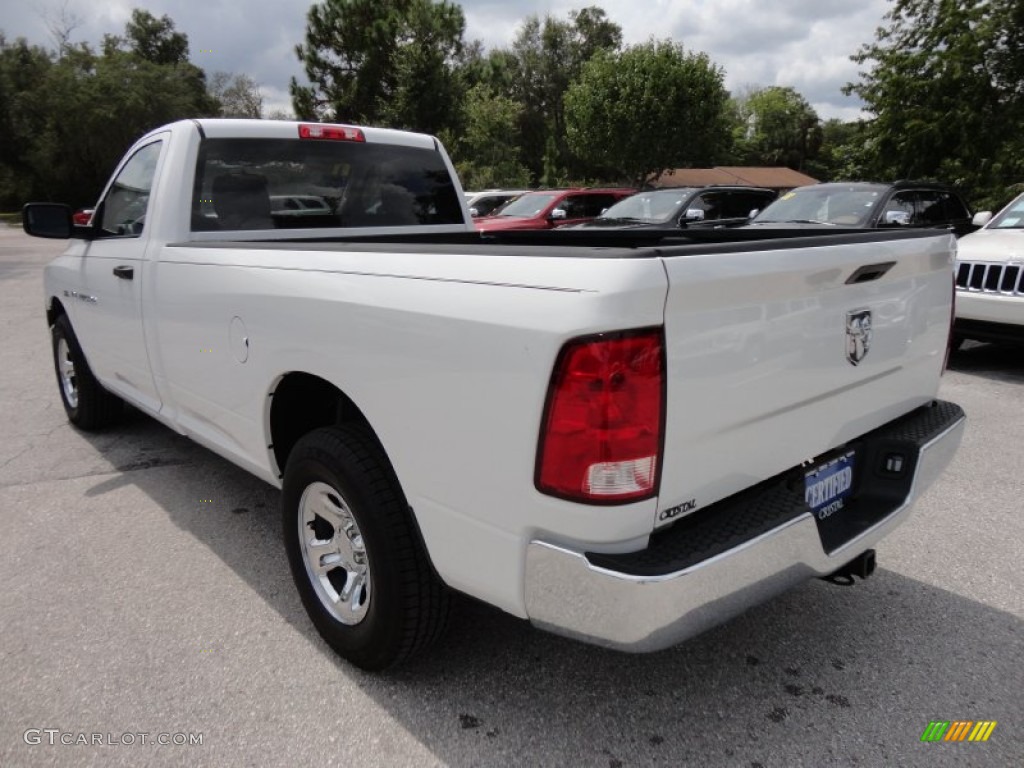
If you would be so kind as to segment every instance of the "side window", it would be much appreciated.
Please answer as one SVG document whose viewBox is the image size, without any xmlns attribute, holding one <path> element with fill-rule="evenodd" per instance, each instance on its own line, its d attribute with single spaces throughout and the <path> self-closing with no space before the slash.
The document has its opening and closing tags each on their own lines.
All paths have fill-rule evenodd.
<svg viewBox="0 0 1024 768">
<path fill-rule="evenodd" d="M 750 192 L 731 192 L 722 194 L 723 209 L 722 218 L 747 218 L 752 210 L 761 210 L 770 202 L 773 196 L 769 194 L 761 194 Z"/>
<path fill-rule="evenodd" d="M 142 234 L 145 221 L 145 217 L 157 163 L 162 145 L 162 141 L 156 141 L 141 148 L 128 160 L 112 183 L 104 200 L 100 227 L 103 232 L 111 235 L 132 236 L 136 237 Z"/>
<path fill-rule="evenodd" d="M 914 199 L 916 195 L 911 192 L 900 192 L 893 195 L 883 209 L 879 225 L 884 227 L 903 226 L 916 223 Z"/>
<path fill-rule="evenodd" d="M 704 193 L 690 203 L 689 209 L 699 209 L 703 211 L 703 220 L 708 221 L 718 220 L 724 217 L 723 208 L 723 194 L 717 193 Z"/>
<path fill-rule="evenodd" d="M 946 220 L 943 208 L 942 192 L 930 190 L 923 190 L 918 193 L 918 212 L 919 224 L 922 226 L 932 226 L 944 224 Z"/>
<path fill-rule="evenodd" d="M 754 210 L 758 211 L 762 210 L 772 203 L 779 195 L 775 192 L 756 193 L 746 202 L 745 209 L 742 214 L 745 218 Z"/>
<path fill-rule="evenodd" d="M 586 202 L 583 215 L 587 217 L 597 217 L 605 210 L 613 205 L 617 201 L 614 195 L 604 194 L 594 194 L 584 198 Z"/>
<path fill-rule="evenodd" d="M 566 197 L 561 203 L 555 206 L 566 211 L 566 218 L 569 219 L 583 218 L 587 216 L 586 210 L 587 206 L 587 197 L 579 195 L 572 195 Z"/>
<path fill-rule="evenodd" d="M 742 215 L 746 215 L 738 212 L 741 207 L 741 203 L 746 193 L 732 192 L 723 192 L 720 197 L 721 206 L 720 211 L 720 218 L 736 218 Z"/>
<path fill-rule="evenodd" d="M 969 211 L 958 195 L 951 193 L 943 193 L 944 208 L 947 220 L 952 221 L 971 218 Z"/>
</svg>

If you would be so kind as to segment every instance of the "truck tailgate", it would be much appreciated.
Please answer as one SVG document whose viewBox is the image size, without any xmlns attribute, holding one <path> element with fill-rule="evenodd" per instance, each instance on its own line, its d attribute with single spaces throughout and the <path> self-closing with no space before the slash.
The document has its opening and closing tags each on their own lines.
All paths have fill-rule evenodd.
<svg viewBox="0 0 1024 768">
<path fill-rule="evenodd" d="M 905 239 L 821 245 L 790 240 L 703 254 L 664 255 L 663 261 L 670 284 L 665 313 L 667 375 L 665 443 L 658 520 L 663 524 L 825 453 L 935 398 L 948 342 L 955 240 L 947 233 Z"/>
</svg>

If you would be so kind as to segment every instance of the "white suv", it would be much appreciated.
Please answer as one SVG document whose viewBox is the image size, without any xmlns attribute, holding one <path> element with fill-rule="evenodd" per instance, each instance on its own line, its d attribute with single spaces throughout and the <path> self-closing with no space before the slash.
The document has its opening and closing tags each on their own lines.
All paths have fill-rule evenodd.
<svg viewBox="0 0 1024 768">
<path fill-rule="evenodd" d="M 954 326 L 955 343 L 971 338 L 983 341 L 1024 343 L 1024 194 L 1021 194 L 993 218 L 990 212 L 980 212 L 974 218 L 974 225 L 984 225 L 982 229 L 959 239 L 956 278 L 956 318 Z"/>
</svg>

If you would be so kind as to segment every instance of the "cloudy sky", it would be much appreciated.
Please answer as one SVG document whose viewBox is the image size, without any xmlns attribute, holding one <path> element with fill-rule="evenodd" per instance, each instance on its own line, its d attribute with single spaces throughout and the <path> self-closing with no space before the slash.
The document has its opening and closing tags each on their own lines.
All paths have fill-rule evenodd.
<svg viewBox="0 0 1024 768">
<path fill-rule="evenodd" d="M 480 39 L 487 48 L 508 45 L 524 16 L 550 14 L 563 20 L 571 9 L 597 4 L 622 28 L 626 44 L 669 37 L 693 51 L 703 51 L 725 71 L 728 89 L 773 85 L 793 87 L 811 102 L 822 118 L 854 119 L 860 114 L 859 102 L 840 93 L 840 86 L 856 78 L 857 66 L 848 58 L 864 43 L 870 42 L 891 2 L 885 0 L 602 0 L 460 0 L 467 20 L 466 40 Z M 288 86 L 290 76 L 303 77 L 293 46 L 303 40 L 309 0 L 109 0 L 0 0 L 0 28 L 8 39 L 25 36 L 30 42 L 53 46 L 47 22 L 64 14 L 79 21 L 71 40 L 98 43 L 104 33 L 120 33 L 134 6 L 144 8 L 157 16 L 168 15 L 189 38 L 192 60 L 209 72 L 220 70 L 247 74 L 260 84 L 267 110 L 290 109 Z"/>
</svg>

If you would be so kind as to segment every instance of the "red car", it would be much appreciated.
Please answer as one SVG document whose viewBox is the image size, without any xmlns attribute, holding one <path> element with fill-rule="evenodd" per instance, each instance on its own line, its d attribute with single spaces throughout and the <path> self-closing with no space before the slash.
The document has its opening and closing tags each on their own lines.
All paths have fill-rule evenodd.
<svg viewBox="0 0 1024 768">
<path fill-rule="evenodd" d="M 484 232 L 519 230 L 539 230 L 576 224 L 591 220 L 615 203 L 633 194 L 636 190 L 619 188 L 599 189 L 546 190 L 529 192 L 508 203 L 491 215 L 474 220 L 477 231 Z"/>
<path fill-rule="evenodd" d="M 94 211 L 91 207 L 87 209 L 81 209 L 75 212 L 72 217 L 73 219 L 73 223 L 78 226 L 88 226 L 91 222 Z"/>
</svg>

